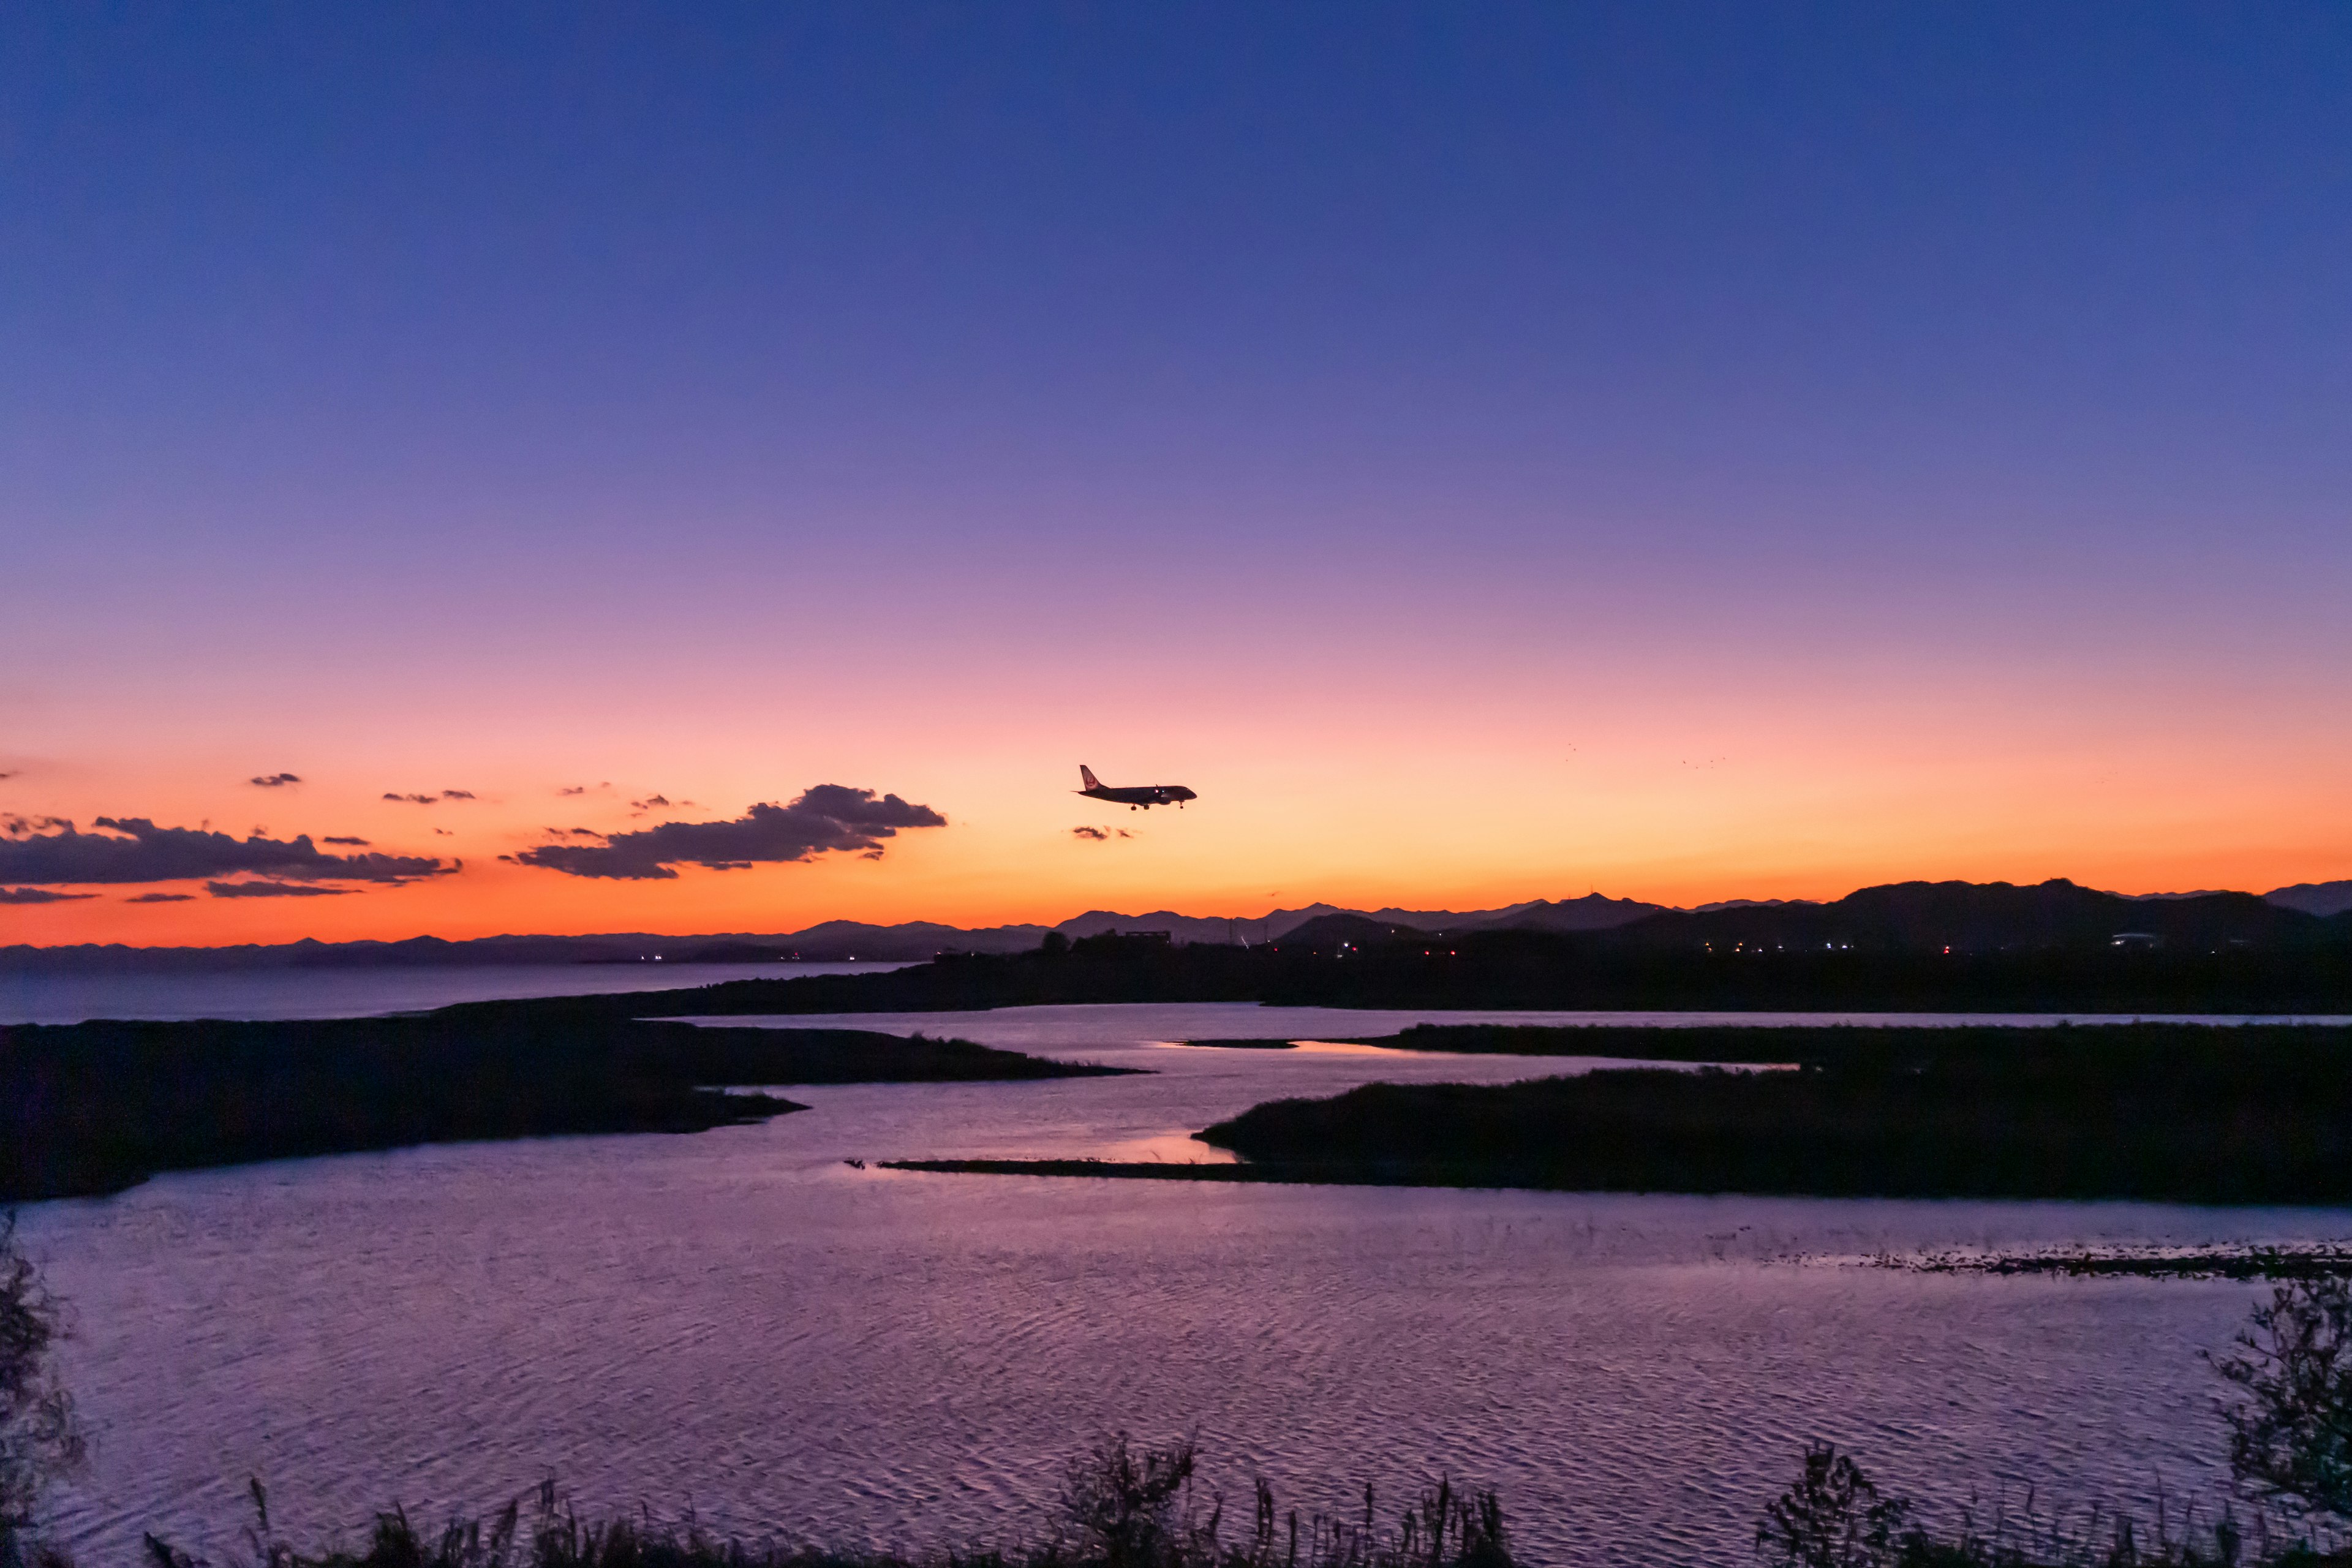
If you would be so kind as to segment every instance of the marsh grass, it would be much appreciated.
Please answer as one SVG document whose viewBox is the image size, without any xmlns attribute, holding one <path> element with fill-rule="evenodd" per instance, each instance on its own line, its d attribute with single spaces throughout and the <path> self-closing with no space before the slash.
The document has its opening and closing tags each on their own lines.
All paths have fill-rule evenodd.
<svg viewBox="0 0 2352 1568">
<path fill-rule="evenodd" d="M 2344 1568 L 2352 1563 L 2352 1542 L 2325 1523 L 2257 1505 L 2242 1513 L 2231 1501 L 2212 1510 L 2193 1503 L 2177 1509 L 2160 1489 L 2152 1519 L 2099 1507 L 2044 1511 L 2032 1488 L 2014 1504 L 2005 1493 L 1989 1508 L 1972 1500 L 1948 1531 L 1927 1527 L 1911 1500 L 1883 1494 L 1853 1459 L 1827 1443 L 1808 1446 L 1799 1477 L 1761 1515 L 1756 1537 L 1756 1557 L 1767 1568 Z"/>
<path fill-rule="evenodd" d="M 149 1568 L 1513 1568 L 1499 1502 L 1494 1491 L 1459 1489 L 1445 1478 L 1424 1489 L 1391 1526 L 1381 1523 L 1376 1493 L 1367 1486 L 1360 1515 L 1352 1519 L 1279 1510 L 1269 1482 L 1255 1481 L 1248 1532 L 1229 1534 L 1223 1495 L 1196 1486 L 1197 1447 L 1189 1438 L 1163 1447 L 1138 1447 L 1122 1434 L 1069 1462 L 1056 1503 L 1030 1542 L 914 1552 L 848 1550 L 710 1534 L 693 1517 L 675 1525 L 624 1515 L 584 1522 L 551 1480 L 528 1508 L 518 1499 L 489 1517 L 454 1518 L 436 1529 L 421 1528 L 400 1508 L 377 1515 L 362 1545 L 306 1550 L 277 1533 L 260 1482 L 250 1483 L 255 1520 L 245 1529 L 242 1553 L 219 1565 L 151 1533 L 145 1542 Z"/>
</svg>

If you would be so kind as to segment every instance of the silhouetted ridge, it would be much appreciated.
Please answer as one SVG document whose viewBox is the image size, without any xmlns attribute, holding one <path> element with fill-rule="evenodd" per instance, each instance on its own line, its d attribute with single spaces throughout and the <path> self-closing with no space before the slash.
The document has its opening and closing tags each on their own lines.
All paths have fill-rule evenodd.
<svg viewBox="0 0 2352 1568">
<path fill-rule="evenodd" d="M 1865 888 L 1831 903 L 1727 908 L 1702 913 L 1662 912 L 1620 929 L 1616 939 L 1634 945 L 1799 950 L 1845 947 L 1869 951 L 1984 952 L 2103 947 L 2123 941 L 2204 952 L 2237 945 L 2266 948 L 2326 942 L 2332 933 L 2314 917 L 2246 893 L 2221 893 L 2143 900 L 2089 889 L 2059 878 L 2038 885 L 1909 882 Z"/>
</svg>

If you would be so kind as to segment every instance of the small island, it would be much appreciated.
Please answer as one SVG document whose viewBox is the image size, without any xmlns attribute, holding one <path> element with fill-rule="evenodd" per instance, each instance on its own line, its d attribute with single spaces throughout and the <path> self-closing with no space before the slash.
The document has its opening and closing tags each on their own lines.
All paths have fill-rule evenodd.
<svg viewBox="0 0 2352 1568">
<path fill-rule="evenodd" d="M 942 1160 L 902 1163 L 901 1169 L 1178 1180 L 1856 1196 L 2116 1199 L 2223 1204 L 2352 1204 L 2352 1027 L 2137 1024 L 2107 1026 L 1598 1030 L 1407 1031 L 1406 1038 L 1488 1039 L 1487 1049 L 1540 1046 L 1545 1053 L 1748 1065 L 1619 1068 L 1494 1086 L 1373 1083 L 1328 1099 L 1271 1100 L 1199 1132 L 1201 1141 L 1240 1155 L 1244 1164 L 1154 1164 Z"/>
</svg>

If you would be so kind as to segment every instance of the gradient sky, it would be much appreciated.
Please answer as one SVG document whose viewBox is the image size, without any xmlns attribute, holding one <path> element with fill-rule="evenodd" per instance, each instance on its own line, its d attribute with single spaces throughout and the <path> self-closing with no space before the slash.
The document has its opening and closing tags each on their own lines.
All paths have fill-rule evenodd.
<svg viewBox="0 0 2352 1568">
<path fill-rule="evenodd" d="M 0 18 L 0 813 L 42 817 L 367 838 L 379 852 L 465 858 L 462 873 L 328 897 L 213 897 L 200 881 L 46 887 L 94 897 L 0 905 L 0 941 L 175 942 L 534 931 L 781 931 L 827 919 L 1057 920 L 1088 907 L 1244 912 L 1310 901 L 1465 908 L 1598 890 L 1659 900 L 1824 895 L 1905 877 L 2077 880 L 2134 892 L 2352 877 L 2352 11 L 2341 5 L 759 5 L 14 6 Z M 728 819 L 825 783 L 896 794 L 949 822 L 803 862 L 614 880 L 506 862 L 560 829 Z M 1192 808 L 1131 816 L 1070 796 L 1080 761 L 1113 783 L 1188 783 Z"/>
</svg>

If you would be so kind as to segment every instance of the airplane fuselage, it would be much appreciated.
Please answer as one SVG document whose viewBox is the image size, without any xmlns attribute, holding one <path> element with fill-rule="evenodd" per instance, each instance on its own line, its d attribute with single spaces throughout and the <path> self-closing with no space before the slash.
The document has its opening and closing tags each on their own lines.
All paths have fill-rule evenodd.
<svg viewBox="0 0 2352 1568">
<path fill-rule="evenodd" d="M 1086 787 L 1075 793 L 1092 799 L 1129 805 L 1133 809 L 1147 809 L 1153 805 L 1179 805 L 1197 797 L 1195 791 L 1181 785 L 1127 786 L 1114 787 L 1102 784 L 1087 769 L 1081 768 L 1082 781 Z"/>
</svg>

